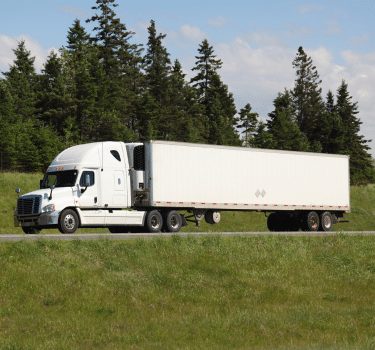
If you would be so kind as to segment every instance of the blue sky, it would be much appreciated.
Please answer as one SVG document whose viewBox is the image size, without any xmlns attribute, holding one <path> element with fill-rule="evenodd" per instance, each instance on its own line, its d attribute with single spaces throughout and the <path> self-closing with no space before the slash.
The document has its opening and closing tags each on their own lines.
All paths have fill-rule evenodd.
<svg viewBox="0 0 375 350">
<path fill-rule="evenodd" d="M 295 77 L 292 62 L 300 45 L 311 56 L 321 78 L 324 98 L 329 88 L 335 93 L 343 78 L 348 84 L 349 92 L 358 103 L 362 124 L 361 133 L 368 139 L 375 139 L 375 25 L 373 20 L 375 13 L 375 0 L 357 1 L 305 1 L 291 0 L 233 1 L 192 0 L 181 2 L 163 0 L 129 1 L 117 0 L 119 6 L 114 10 L 127 28 L 135 32 L 134 41 L 145 45 L 147 41 L 147 28 L 151 19 L 155 20 L 158 31 L 168 35 L 164 41 L 172 60 L 179 59 L 188 78 L 193 76 L 191 69 L 194 65 L 198 47 L 204 38 L 208 40 L 223 63 L 220 75 L 234 95 L 238 110 L 249 102 L 264 120 L 272 109 L 272 102 L 279 92 L 293 87 Z M 95 11 L 90 8 L 95 5 L 95 0 L 15 0 L 11 2 L 0 0 L 0 71 L 7 71 L 14 58 L 12 50 L 21 38 L 25 39 L 27 47 L 36 58 L 35 67 L 40 70 L 49 52 L 66 44 L 66 35 L 76 17 L 90 34 L 93 23 L 84 23 Z M 371 152 L 375 157 L 375 141 L 369 145 L 374 148 Z"/>
</svg>

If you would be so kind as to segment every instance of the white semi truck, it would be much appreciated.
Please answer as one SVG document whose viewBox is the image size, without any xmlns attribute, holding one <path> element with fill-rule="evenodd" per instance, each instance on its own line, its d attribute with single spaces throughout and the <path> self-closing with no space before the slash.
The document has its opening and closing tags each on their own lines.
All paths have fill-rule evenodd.
<svg viewBox="0 0 375 350">
<path fill-rule="evenodd" d="M 18 197 L 14 218 L 15 227 L 21 227 L 25 233 L 37 233 L 46 228 L 58 228 L 61 233 L 73 233 L 80 227 L 107 227 L 111 233 L 130 232 L 178 232 L 189 220 L 198 224 L 204 218 L 210 224 L 219 223 L 221 211 L 256 211 L 266 213 L 269 231 L 329 231 L 350 209 L 349 156 L 223 146 L 161 141 L 147 141 L 134 143 L 112 142 L 100 142 L 74 146 L 63 151 L 53 160 L 40 183 L 40 189 Z M 187 217 L 179 213 L 179 209 L 192 214 Z"/>
</svg>

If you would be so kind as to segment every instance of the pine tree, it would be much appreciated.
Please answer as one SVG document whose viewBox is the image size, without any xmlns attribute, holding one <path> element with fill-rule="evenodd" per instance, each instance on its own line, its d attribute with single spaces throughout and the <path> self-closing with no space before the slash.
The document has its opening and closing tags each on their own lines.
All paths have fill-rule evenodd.
<svg viewBox="0 0 375 350">
<path fill-rule="evenodd" d="M 75 20 L 73 27 L 69 28 L 67 38 L 68 46 L 61 50 L 61 54 L 64 74 L 66 75 L 68 92 L 71 97 L 69 109 L 70 115 L 64 125 L 64 133 L 66 136 L 66 146 L 79 143 L 86 142 L 91 138 L 91 130 L 96 129 L 92 126 L 96 124 L 95 102 L 97 97 L 98 86 L 95 82 L 100 80 L 102 76 L 101 66 L 97 56 L 98 50 L 91 45 L 89 41 L 89 36 L 81 25 L 79 20 Z"/>
<path fill-rule="evenodd" d="M 277 97 L 274 101 L 275 110 L 269 114 L 269 119 L 267 122 L 267 126 L 268 130 L 272 136 L 273 142 L 274 140 L 273 146 L 275 149 L 301 151 L 309 151 L 310 149 L 308 141 L 306 137 L 299 129 L 295 121 L 295 110 L 293 105 L 292 96 L 286 88 L 283 94 L 279 93 Z"/>
<path fill-rule="evenodd" d="M 200 55 L 196 56 L 196 65 L 192 70 L 198 71 L 197 75 L 191 79 L 190 83 L 199 90 L 199 101 L 204 108 L 207 124 L 205 127 L 207 131 L 206 142 L 212 144 L 236 145 L 240 145 L 241 142 L 235 128 L 237 121 L 235 117 L 236 110 L 232 93 L 229 93 L 228 88 L 221 80 L 216 71 L 222 67 L 222 61 L 215 58 L 213 47 L 209 45 L 207 39 L 204 39 L 198 50 Z"/>
<path fill-rule="evenodd" d="M 257 148 L 270 149 L 274 149 L 275 147 L 275 142 L 274 142 L 272 134 L 266 129 L 266 125 L 263 121 L 259 121 L 255 130 L 253 140 L 253 147 Z"/>
<path fill-rule="evenodd" d="M 240 129 L 243 129 L 242 133 L 245 133 L 244 144 L 247 148 L 253 145 L 253 143 L 254 133 L 258 123 L 258 119 L 259 117 L 258 113 L 251 113 L 251 106 L 248 102 L 245 107 L 240 110 L 239 115 L 240 115 L 238 124 L 236 127 Z"/>
<path fill-rule="evenodd" d="M 182 71 L 181 63 L 176 59 L 172 68 L 172 72 L 170 76 L 170 81 L 167 95 L 170 108 L 171 123 L 170 136 L 171 140 L 187 142 L 204 142 L 205 131 L 203 126 L 205 125 L 202 105 L 198 103 L 198 99 L 197 90 L 189 85 L 185 80 L 186 75 Z"/>
<path fill-rule="evenodd" d="M 13 50 L 16 56 L 13 64 L 8 72 L 2 72 L 5 77 L 4 82 L 12 97 L 14 109 L 14 113 L 21 118 L 22 121 L 33 120 L 36 110 L 35 106 L 36 100 L 36 85 L 37 77 L 34 66 L 35 57 L 30 57 L 30 52 L 26 50 L 25 43 L 22 39 L 18 44 L 17 48 Z"/>
<path fill-rule="evenodd" d="M 326 110 L 323 116 L 321 127 L 321 140 L 323 149 L 322 150 L 323 153 L 339 154 L 343 152 L 345 147 L 344 142 L 344 137 L 345 135 L 343 125 L 341 118 L 338 114 L 335 106 L 333 93 L 329 90 L 327 94 L 326 101 Z"/>
<path fill-rule="evenodd" d="M 96 31 L 96 36 L 89 38 L 96 48 L 98 56 L 98 67 L 100 80 L 95 81 L 98 88 L 97 99 L 92 115 L 96 114 L 96 119 L 95 128 L 92 132 L 92 139 L 102 140 L 105 134 L 106 139 L 114 139 L 119 137 L 123 140 L 134 139 L 134 133 L 129 130 L 128 126 L 132 124 L 128 111 L 134 113 L 135 107 L 131 104 L 134 100 L 134 93 L 130 86 L 131 79 L 128 78 L 132 69 L 130 63 L 138 46 L 129 44 L 129 41 L 132 37 L 134 33 L 127 30 L 125 25 L 117 18 L 113 8 L 118 6 L 114 0 L 97 0 L 96 5 L 92 9 L 101 11 L 100 15 L 96 14 L 85 22 L 97 22 L 93 30 Z M 108 130 L 104 130 L 109 122 L 113 126 L 109 129 L 115 131 L 117 127 L 121 127 L 121 133 L 108 133 Z"/>
<path fill-rule="evenodd" d="M 374 182 L 375 178 L 375 171 L 372 162 L 371 156 L 367 151 L 371 148 L 366 144 L 372 140 L 365 140 L 363 135 L 359 135 L 361 122 L 356 116 L 359 113 L 358 110 L 357 102 L 351 102 L 352 97 L 348 91 L 348 86 L 343 79 L 342 82 L 337 91 L 337 97 L 336 110 L 342 122 L 344 134 L 344 140 L 343 144 L 345 147 L 342 153 L 350 155 L 350 169 L 351 183 L 355 185 L 361 185 Z"/>
<path fill-rule="evenodd" d="M 291 93 L 292 94 L 296 112 L 296 121 L 299 128 L 307 137 L 310 143 L 310 147 L 313 152 L 321 152 L 320 135 L 321 120 L 325 110 L 324 103 L 321 96 L 321 88 L 318 87 L 321 82 L 316 67 L 313 65 L 311 57 L 308 58 L 302 47 L 299 47 L 297 55 L 293 62 L 293 67 L 296 68 L 296 75 L 295 86 Z"/>
<path fill-rule="evenodd" d="M 148 28 L 149 38 L 148 36 L 147 52 L 144 58 L 145 65 L 144 67 L 146 74 L 145 81 L 147 90 L 156 103 L 157 105 L 157 110 L 153 120 L 153 129 L 159 139 L 170 139 L 171 137 L 170 132 L 171 128 L 174 128 L 173 119 L 170 114 L 169 98 L 168 94 L 169 90 L 171 67 L 171 63 L 169 58 L 169 54 L 166 49 L 162 44 L 162 40 L 166 37 L 166 34 L 156 34 L 156 28 L 155 23 L 152 19 L 150 25 Z"/>
</svg>

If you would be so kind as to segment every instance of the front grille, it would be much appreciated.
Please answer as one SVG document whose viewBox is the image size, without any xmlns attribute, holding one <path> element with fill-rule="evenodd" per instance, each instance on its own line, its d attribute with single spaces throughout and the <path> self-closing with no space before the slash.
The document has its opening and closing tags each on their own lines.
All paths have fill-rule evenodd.
<svg viewBox="0 0 375 350">
<path fill-rule="evenodd" d="M 38 214 L 40 209 L 40 203 L 41 197 L 39 196 L 35 196 L 33 197 L 29 197 L 21 198 L 23 197 L 18 198 L 17 205 L 17 214 L 19 215 L 23 215 Z"/>
<path fill-rule="evenodd" d="M 145 169 L 145 164 L 144 149 L 144 145 L 142 145 L 134 147 L 134 170 L 139 170 L 144 171 Z"/>
</svg>

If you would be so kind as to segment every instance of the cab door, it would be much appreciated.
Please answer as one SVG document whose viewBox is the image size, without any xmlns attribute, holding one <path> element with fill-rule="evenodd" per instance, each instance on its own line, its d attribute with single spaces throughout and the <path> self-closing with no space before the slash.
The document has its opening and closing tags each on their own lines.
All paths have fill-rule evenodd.
<svg viewBox="0 0 375 350">
<path fill-rule="evenodd" d="M 77 192 L 77 205 L 83 208 L 87 207 L 88 208 L 94 208 L 98 206 L 98 191 L 97 170 L 88 169 L 87 170 L 83 170 L 80 176 L 79 183 L 79 188 Z M 87 175 L 89 178 L 89 186 L 86 187 L 85 181 Z"/>
</svg>

